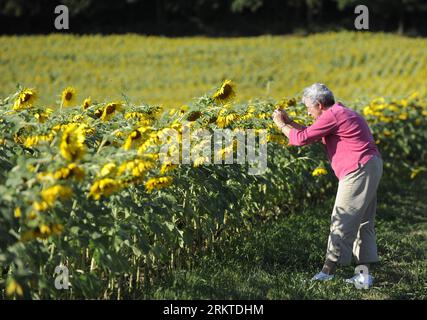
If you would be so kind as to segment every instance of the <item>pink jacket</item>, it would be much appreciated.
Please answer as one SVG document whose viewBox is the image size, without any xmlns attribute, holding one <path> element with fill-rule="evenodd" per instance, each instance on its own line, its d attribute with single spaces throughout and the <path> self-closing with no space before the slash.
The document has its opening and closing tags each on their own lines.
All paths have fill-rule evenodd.
<svg viewBox="0 0 427 320">
<path fill-rule="evenodd" d="M 347 174 L 359 168 L 359 163 L 364 164 L 375 155 L 381 157 L 366 121 L 361 115 L 338 102 L 323 112 L 321 116 L 310 126 L 303 130 L 291 129 L 290 132 L 289 145 L 300 146 L 316 142 L 321 139 L 326 146 L 328 156 L 336 176 L 340 180 Z"/>
</svg>

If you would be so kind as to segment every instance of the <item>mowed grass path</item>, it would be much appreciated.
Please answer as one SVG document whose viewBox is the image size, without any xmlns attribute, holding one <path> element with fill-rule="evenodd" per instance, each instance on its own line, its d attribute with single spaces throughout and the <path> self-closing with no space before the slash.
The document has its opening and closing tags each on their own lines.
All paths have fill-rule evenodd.
<svg viewBox="0 0 427 320">
<path fill-rule="evenodd" d="M 136 35 L 88 36 L 61 35 L 12 37 L 0 35 L 0 96 L 5 97 L 16 91 L 17 82 L 25 87 L 33 87 L 39 90 L 39 103 L 54 106 L 64 88 L 73 85 L 78 91 L 77 105 L 90 95 L 93 101 L 124 100 L 123 93 L 136 103 L 164 104 L 175 107 L 191 101 L 216 87 L 225 79 L 231 79 L 237 84 L 238 98 L 243 101 L 259 97 L 271 97 L 278 99 L 297 96 L 304 87 L 314 82 L 323 82 L 332 88 L 339 99 L 346 102 L 383 96 L 400 98 L 417 91 L 421 94 L 427 94 L 425 79 L 427 75 L 427 40 L 422 38 L 407 38 L 394 35 L 356 32 L 343 32 L 319 34 L 308 36 L 267 36 L 243 38 L 175 38 L 149 37 Z"/>
<path fill-rule="evenodd" d="M 142 293 L 140 298 L 163 299 L 427 299 L 427 205 L 424 200 L 427 189 L 426 180 L 408 185 L 396 187 L 382 186 L 379 196 L 379 204 L 377 222 L 378 245 L 381 262 L 374 267 L 373 273 L 376 279 L 374 287 L 370 290 L 358 290 L 353 286 L 344 283 L 345 278 L 352 275 L 354 266 L 340 268 L 335 279 L 327 283 L 314 283 L 309 281 L 322 265 L 328 232 L 330 212 L 333 204 L 333 196 L 322 205 L 299 208 L 289 215 L 285 214 L 275 222 L 262 225 L 252 233 L 244 233 L 233 240 L 220 242 L 211 251 L 200 256 L 191 270 L 176 270 L 152 284 L 151 288 Z"/>
</svg>

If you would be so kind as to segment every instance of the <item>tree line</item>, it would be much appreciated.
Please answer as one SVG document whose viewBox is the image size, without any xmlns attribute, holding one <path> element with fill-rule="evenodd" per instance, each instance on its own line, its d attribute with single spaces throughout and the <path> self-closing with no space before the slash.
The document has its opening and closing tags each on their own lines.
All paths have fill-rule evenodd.
<svg viewBox="0 0 427 320">
<path fill-rule="evenodd" d="M 427 0 L 372 0 L 368 1 L 352 0 L 107 0 L 103 1 L 99 0 L 0 0 L 0 34 L 47 33 L 56 32 L 53 22 L 55 18 L 54 8 L 59 5 L 65 5 L 69 8 L 70 26 L 69 32 L 78 33 L 118 33 L 133 32 L 149 34 L 177 35 L 190 35 L 201 34 L 213 36 L 228 36 L 241 35 L 301 33 L 331 30 L 354 29 L 355 7 L 362 4 L 367 6 L 369 10 L 370 30 L 394 32 L 416 35 L 427 35 Z"/>
</svg>

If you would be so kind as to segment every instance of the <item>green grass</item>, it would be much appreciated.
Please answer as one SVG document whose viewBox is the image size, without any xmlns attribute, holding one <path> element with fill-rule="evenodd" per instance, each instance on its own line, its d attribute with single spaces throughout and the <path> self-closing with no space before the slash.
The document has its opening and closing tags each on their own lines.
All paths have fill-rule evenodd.
<svg viewBox="0 0 427 320">
<path fill-rule="evenodd" d="M 210 252 L 200 255 L 191 270 L 175 270 L 163 275 L 161 279 L 155 280 L 151 288 L 142 294 L 141 298 L 152 299 L 427 299 L 427 204 L 423 202 L 427 189 L 426 180 L 402 186 L 382 186 L 379 192 L 379 206 L 377 212 L 377 228 L 378 246 L 381 262 L 372 269 L 376 280 L 372 290 L 358 290 L 353 286 L 344 283 L 345 278 L 352 275 L 354 266 L 343 267 L 338 269 L 335 279 L 327 283 L 314 283 L 309 280 L 322 266 L 329 226 L 329 218 L 335 195 L 321 205 L 298 208 L 297 212 L 282 217 L 273 222 L 259 226 L 252 233 L 246 232 L 227 241 L 219 242 Z"/>
</svg>

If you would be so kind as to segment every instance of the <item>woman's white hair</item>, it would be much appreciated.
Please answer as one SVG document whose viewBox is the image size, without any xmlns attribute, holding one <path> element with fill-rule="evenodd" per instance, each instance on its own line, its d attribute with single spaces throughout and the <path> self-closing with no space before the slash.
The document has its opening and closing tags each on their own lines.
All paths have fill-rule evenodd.
<svg viewBox="0 0 427 320">
<path fill-rule="evenodd" d="M 316 103 L 317 102 L 327 107 L 331 106 L 335 103 L 335 99 L 333 94 L 332 91 L 323 84 L 319 83 L 315 83 L 310 86 L 304 89 L 302 96 L 302 102 L 305 103 L 306 99 L 309 99 L 312 103 Z"/>
</svg>

